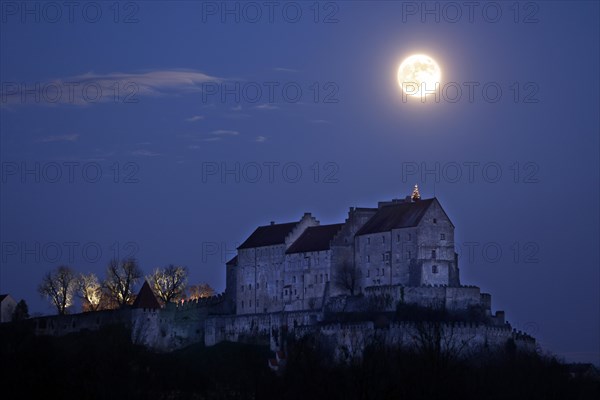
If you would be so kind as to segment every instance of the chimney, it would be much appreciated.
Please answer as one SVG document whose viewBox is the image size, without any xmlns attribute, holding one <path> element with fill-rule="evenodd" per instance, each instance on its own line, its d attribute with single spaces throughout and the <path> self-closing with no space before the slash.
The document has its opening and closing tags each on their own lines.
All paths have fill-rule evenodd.
<svg viewBox="0 0 600 400">
<path fill-rule="evenodd" d="M 270 221 L 270 225 L 274 225 L 275 223 L 275 221 Z"/>
</svg>

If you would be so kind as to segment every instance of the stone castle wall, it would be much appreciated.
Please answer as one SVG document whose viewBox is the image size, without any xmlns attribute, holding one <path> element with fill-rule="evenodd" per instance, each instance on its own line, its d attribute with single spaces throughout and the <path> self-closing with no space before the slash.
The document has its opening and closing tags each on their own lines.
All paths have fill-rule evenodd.
<svg viewBox="0 0 600 400">
<path fill-rule="evenodd" d="M 282 329 L 289 330 L 295 330 L 302 326 L 313 326 L 323 319 L 322 312 L 304 311 L 297 312 L 285 312 L 262 314 L 255 314 L 239 316 L 213 316 L 206 319 L 204 328 L 205 330 L 204 342 L 208 347 L 224 341 L 239 342 L 268 345 L 275 351 L 279 348 Z"/>
<path fill-rule="evenodd" d="M 319 326 L 306 326 L 300 327 L 291 332 L 296 340 L 308 336 L 316 337 L 320 343 L 333 353 L 334 359 L 338 362 L 348 363 L 358 360 L 363 356 L 365 348 L 369 345 L 378 345 L 389 348 L 403 348 L 421 351 L 438 348 L 435 344 L 439 344 L 439 351 L 447 356 L 461 358 L 486 349 L 492 350 L 503 348 L 511 339 L 519 349 L 527 351 L 535 351 L 536 347 L 535 340 L 526 334 L 511 329 L 508 325 L 501 327 L 495 327 L 472 323 L 414 323 L 410 322 L 392 323 L 384 327 L 376 327 L 373 322 L 366 321 L 355 323 L 338 323 Z"/>
</svg>

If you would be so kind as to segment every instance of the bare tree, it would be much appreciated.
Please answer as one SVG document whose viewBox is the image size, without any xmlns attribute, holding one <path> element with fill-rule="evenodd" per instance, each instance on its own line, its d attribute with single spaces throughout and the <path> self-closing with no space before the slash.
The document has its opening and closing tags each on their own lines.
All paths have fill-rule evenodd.
<svg viewBox="0 0 600 400">
<path fill-rule="evenodd" d="M 334 276 L 334 283 L 338 288 L 342 290 L 347 291 L 353 296 L 357 289 L 359 281 L 360 276 L 360 272 L 352 263 L 348 261 L 344 261 L 338 265 L 337 269 Z"/>
<path fill-rule="evenodd" d="M 153 274 L 147 277 L 148 282 L 159 299 L 165 304 L 183 297 L 185 293 L 188 271 L 186 267 L 182 266 L 176 266 L 171 264 L 163 269 L 157 268 L 154 270 Z"/>
<path fill-rule="evenodd" d="M 119 262 L 114 258 L 109 264 L 107 268 L 107 277 L 105 283 L 105 287 L 111 300 L 112 300 L 120 307 L 133 303 L 133 290 L 135 286 L 143 276 L 142 272 L 135 259 L 129 259 Z"/>
<path fill-rule="evenodd" d="M 14 311 L 12 319 L 14 321 L 21 321 L 25 320 L 29 318 L 29 313 L 28 306 L 23 298 L 17 304 Z"/>
<path fill-rule="evenodd" d="M 199 284 L 190 286 L 188 290 L 189 294 L 188 298 L 194 300 L 201 298 L 212 297 L 215 293 L 214 289 L 210 285 L 206 283 Z"/>
<path fill-rule="evenodd" d="M 99 309 L 103 294 L 102 291 L 102 287 L 96 275 L 92 273 L 86 274 L 81 274 L 78 279 L 77 284 L 77 293 L 83 301 L 82 307 L 83 311 L 96 311 Z"/>
<path fill-rule="evenodd" d="M 50 271 L 44 276 L 41 283 L 38 287 L 38 291 L 42 297 L 49 299 L 53 306 L 55 306 L 59 315 L 63 315 L 67 313 L 67 309 L 73 304 L 73 298 L 76 287 L 76 276 L 72 269 L 67 266 L 59 266 L 54 272 Z"/>
<path fill-rule="evenodd" d="M 464 354 L 465 350 L 475 338 L 475 334 L 465 337 L 455 330 L 454 325 L 438 321 L 421 321 L 416 323 L 416 334 L 412 335 L 416 351 L 435 367 L 446 367 L 450 362 L 459 358 Z"/>
</svg>

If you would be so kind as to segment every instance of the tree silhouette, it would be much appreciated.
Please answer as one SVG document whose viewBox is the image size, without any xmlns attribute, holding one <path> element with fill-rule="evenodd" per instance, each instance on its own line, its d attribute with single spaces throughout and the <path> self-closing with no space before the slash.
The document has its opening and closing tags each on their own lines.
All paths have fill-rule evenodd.
<svg viewBox="0 0 600 400">
<path fill-rule="evenodd" d="M 83 301 L 82 307 L 83 311 L 95 311 L 99 309 L 103 293 L 102 292 L 102 287 L 96 275 L 92 273 L 87 274 L 81 274 L 78 279 L 77 284 L 77 293 Z"/>
<path fill-rule="evenodd" d="M 201 284 L 193 285 L 189 287 L 188 291 L 189 295 L 188 298 L 194 300 L 201 298 L 212 297 L 215 293 L 214 289 L 210 285 L 206 283 Z"/>
<path fill-rule="evenodd" d="M 345 262 L 340 263 L 335 272 L 334 277 L 334 284 L 341 290 L 349 292 L 349 294 L 353 296 L 357 289 L 360 276 L 360 272 L 353 264 L 348 261 L 343 261 Z"/>
<path fill-rule="evenodd" d="M 133 301 L 133 291 L 135 286 L 143 276 L 142 272 L 135 259 L 129 259 L 119 262 L 115 259 L 112 259 L 107 268 L 107 277 L 105 283 L 105 287 L 110 298 L 113 301 L 120 307 L 131 304 Z"/>
<path fill-rule="evenodd" d="M 21 299 L 17 304 L 14 311 L 13 316 L 13 321 L 22 321 L 29 318 L 28 306 L 27 305 L 25 301 L 26 300 Z"/>
<path fill-rule="evenodd" d="M 59 266 L 54 272 L 50 271 L 44 276 L 41 283 L 38 287 L 38 291 L 42 297 L 49 299 L 53 306 L 55 306 L 59 315 L 64 315 L 67 311 L 68 307 L 72 306 L 73 302 L 73 297 L 76 287 L 76 275 L 70 267 L 66 266 Z"/>
<path fill-rule="evenodd" d="M 188 271 L 186 267 L 182 266 L 176 266 L 172 264 L 164 268 L 156 268 L 153 273 L 147 277 L 148 282 L 158 298 L 165 304 L 179 299 L 184 297 L 187 280 Z"/>
</svg>

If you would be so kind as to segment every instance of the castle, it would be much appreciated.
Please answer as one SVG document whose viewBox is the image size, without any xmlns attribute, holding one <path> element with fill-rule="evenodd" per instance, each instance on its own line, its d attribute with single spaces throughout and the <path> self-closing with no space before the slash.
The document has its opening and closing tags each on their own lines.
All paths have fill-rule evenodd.
<svg viewBox="0 0 600 400">
<path fill-rule="evenodd" d="M 309 335 L 325 338 L 335 349 L 336 359 L 347 360 L 360 356 L 366 345 L 376 340 L 390 346 L 417 346 L 423 325 L 397 318 L 398 309 L 407 306 L 447 312 L 468 317 L 442 323 L 437 329 L 447 336 L 444 346 L 460 346 L 474 349 L 504 346 L 509 339 L 518 346 L 531 350 L 535 348 L 535 340 L 526 334 L 516 331 L 506 322 L 502 311 L 492 312 L 490 294 L 482 293 L 478 287 L 461 285 L 454 243 L 454 225 L 436 198 L 421 199 L 417 186 L 407 198 L 381 202 L 374 208 L 351 208 L 344 223 L 322 225 L 308 212 L 298 222 L 276 223 L 258 227 L 237 249 L 237 255 L 226 263 L 226 291 L 219 296 L 182 303 L 170 303 L 161 309 L 146 282 L 134 305 L 129 309 L 40 318 L 36 321 L 36 333 L 58 335 L 85 329 L 95 329 L 110 323 L 124 324 L 131 329 L 133 341 L 160 350 L 171 350 L 201 341 L 208 346 L 224 341 L 239 341 L 267 344 L 275 351 L 282 350 L 289 335 L 298 338 Z M 383 323 L 367 319 L 347 321 L 345 315 L 383 315 Z M 391 315 L 397 319 L 386 320 Z"/>
<path fill-rule="evenodd" d="M 327 298 L 347 294 L 359 294 L 370 288 L 386 286 L 418 287 L 436 285 L 451 287 L 460 287 L 457 257 L 454 247 L 454 226 L 436 198 L 422 200 L 416 187 L 414 193 L 405 199 L 379 203 L 377 208 L 350 208 L 346 222 L 337 224 L 322 225 L 308 212 L 297 222 L 259 226 L 238 248 L 238 255 L 227 263 L 227 293 L 233 302 L 238 315 L 321 308 Z"/>
</svg>

